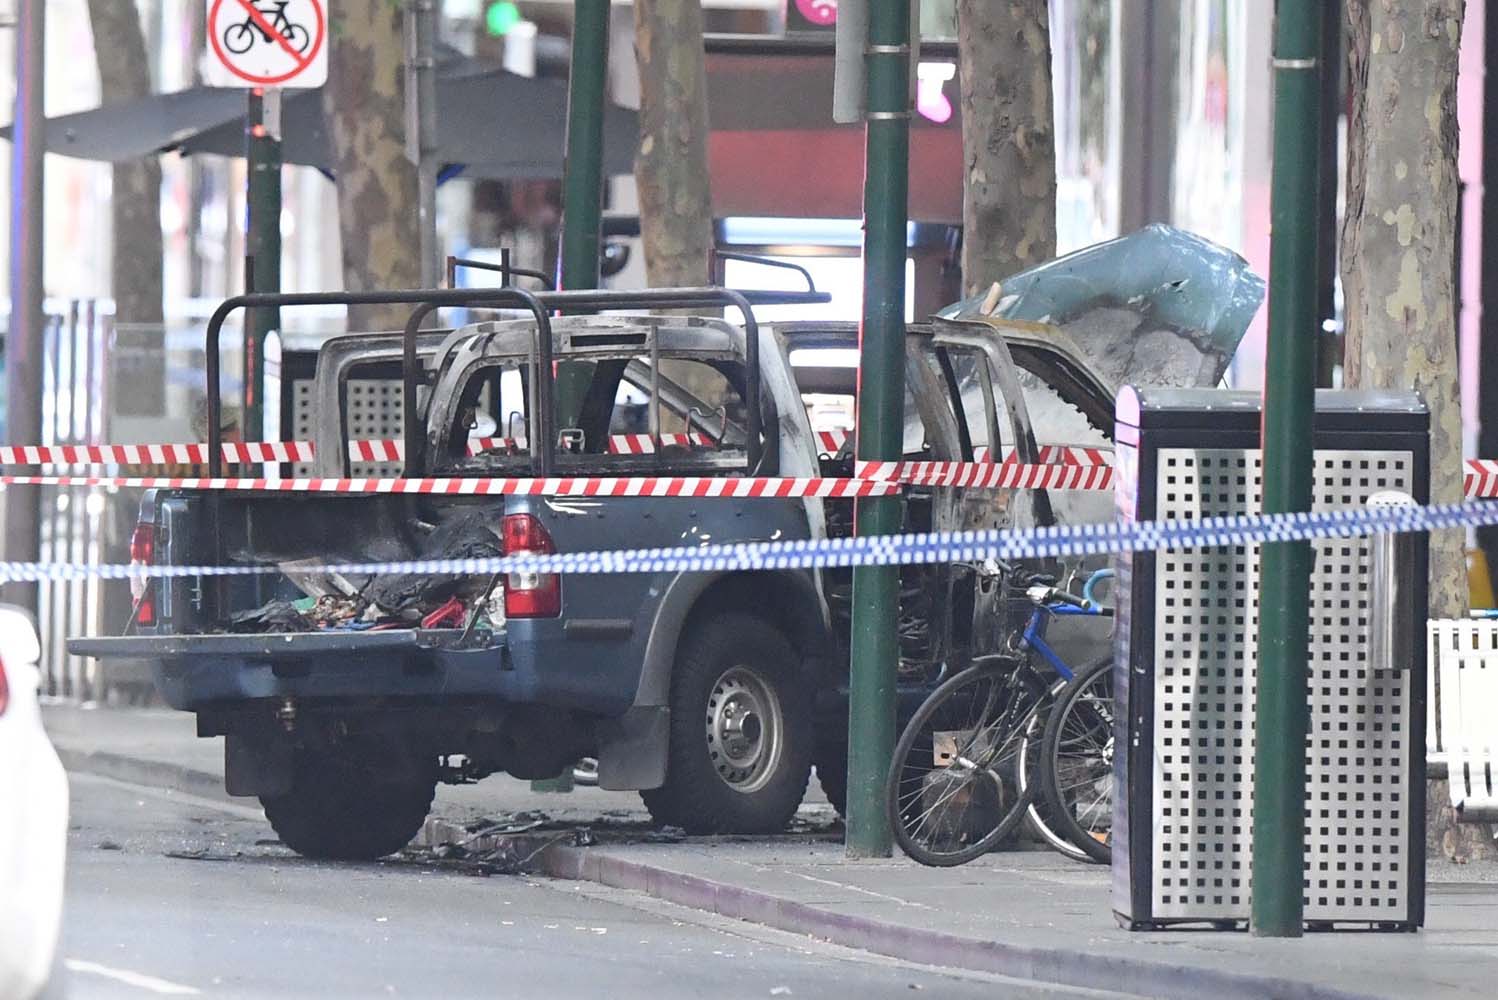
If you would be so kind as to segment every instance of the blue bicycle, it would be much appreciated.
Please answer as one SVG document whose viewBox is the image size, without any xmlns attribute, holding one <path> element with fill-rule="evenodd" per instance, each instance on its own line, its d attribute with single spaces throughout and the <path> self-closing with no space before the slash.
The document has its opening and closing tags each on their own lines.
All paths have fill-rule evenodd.
<svg viewBox="0 0 1498 1000">
<path fill-rule="evenodd" d="M 976 859 L 1000 844 L 1027 814 L 1055 846 L 1070 845 L 1070 854 L 1107 862 L 1111 854 L 1113 718 L 1111 658 L 1103 657 L 1074 671 L 1045 640 L 1051 621 L 1060 617 L 1113 615 L 1094 598 L 1095 587 L 1113 574 L 1107 570 L 1094 573 L 1079 597 L 1060 589 L 1053 578 L 998 566 L 1008 603 L 1026 613 L 1026 622 L 1000 654 L 982 657 L 935 688 L 911 718 L 897 743 L 886 789 L 888 813 L 895 839 L 910 857 L 929 866 L 954 866 Z"/>
</svg>

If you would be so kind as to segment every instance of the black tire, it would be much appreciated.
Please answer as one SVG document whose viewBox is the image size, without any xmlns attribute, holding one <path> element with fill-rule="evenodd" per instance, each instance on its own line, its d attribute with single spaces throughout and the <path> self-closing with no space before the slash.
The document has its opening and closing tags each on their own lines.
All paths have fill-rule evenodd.
<svg viewBox="0 0 1498 1000">
<path fill-rule="evenodd" d="M 1036 791 L 1033 782 L 1023 790 L 1018 783 L 1018 758 L 1027 721 L 1037 708 L 1042 708 L 1049 695 L 1028 669 L 1012 676 L 1004 666 L 980 664 L 963 670 L 938 686 L 915 713 L 898 740 L 886 785 L 886 809 L 894 838 L 908 856 L 922 864 L 941 867 L 962 865 L 990 851 L 1016 828 Z M 977 760 L 980 766 L 969 770 L 937 764 L 937 733 L 954 733 L 967 742 L 953 748 L 954 755 Z M 932 791 L 931 775 L 953 775 L 951 790 Z M 926 799 L 935 793 L 937 800 L 926 806 Z M 977 810 L 968 809 L 976 800 Z"/>
<path fill-rule="evenodd" d="M 723 613 L 695 624 L 681 640 L 672 676 L 670 730 L 666 781 L 661 787 L 640 793 L 655 822 L 680 827 L 692 834 L 764 834 L 782 831 L 805 796 L 814 742 L 810 690 L 799 668 L 800 659 L 784 635 L 764 620 L 747 614 Z"/>
<path fill-rule="evenodd" d="M 1047 821 L 1091 859 L 1104 864 L 1111 862 L 1113 712 L 1112 658 L 1105 657 L 1085 665 L 1061 693 L 1047 723 L 1040 780 L 1048 804 Z"/>
<path fill-rule="evenodd" d="M 307 858 L 340 860 L 373 860 L 401 850 L 420 830 L 430 809 L 436 783 L 435 761 L 397 760 L 346 751 L 340 752 L 304 753 L 298 760 L 291 790 L 283 796 L 261 796 L 264 813 L 284 845 Z"/>
<path fill-rule="evenodd" d="M 223 33 L 224 44 L 229 52 L 237 55 L 247 53 L 254 44 L 258 34 L 257 30 L 247 23 L 240 23 L 229 26 Z"/>
<path fill-rule="evenodd" d="M 1050 815 L 1050 805 L 1041 786 L 1041 771 L 1044 758 L 1044 737 L 1049 717 L 1049 707 L 1045 713 L 1037 713 L 1025 730 L 1020 756 L 1022 788 L 1036 787 L 1026 795 L 1030 803 L 1026 811 L 1025 826 L 1032 839 L 1073 860 L 1084 861 L 1089 860 L 1086 854 L 1057 829 L 1057 825 Z M 1051 694 L 1053 701 L 1065 684 L 1059 681 L 1052 687 Z"/>
</svg>

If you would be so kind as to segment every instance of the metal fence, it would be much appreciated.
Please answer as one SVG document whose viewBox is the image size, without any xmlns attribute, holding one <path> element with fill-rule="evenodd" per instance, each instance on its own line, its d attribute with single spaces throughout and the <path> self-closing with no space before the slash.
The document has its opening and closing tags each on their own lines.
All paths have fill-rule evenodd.
<svg viewBox="0 0 1498 1000">
<path fill-rule="evenodd" d="M 43 414 L 43 444 L 81 444 L 104 441 L 108 400 L 106 370 L 110 324 L 92 301 L 74 301 L 48 316 L 44 337 L 42 398 Z M 104 690 L 97 662 L 66 654 L 64 638 L 98 631 L 110 602 L 108 590 L 127 585 L 91 580 L 42 583 L 38 596 L 38 621 L 45 692 L 73 700 L 88 701 L 103 698 Z M 110 534 L 106 516 L 110 502 L 104 489 L 88 487 L 41 487 L 40 546 L 43 561 L 76 562 L 103 561 Z M 53 467 L 49 471 L 65 471 L 65 467 Z"/>
</svg>

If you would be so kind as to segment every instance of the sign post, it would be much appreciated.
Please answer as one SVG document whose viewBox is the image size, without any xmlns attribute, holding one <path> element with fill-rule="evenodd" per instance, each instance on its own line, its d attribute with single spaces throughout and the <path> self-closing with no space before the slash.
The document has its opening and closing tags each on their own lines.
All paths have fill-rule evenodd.
<svg viewBox="0 0 1498 1000">
<path fill-rule="evenodd" d="M 864 269 L 857 407 L 857 457 L 864 462 L 898 460 L 902 454 L 905 323 L 904 310 L 910 116 L 913 102 L 909 84 L 912 0 L 869 0 L 858 16 L 867 27 L 863 41 L 866 145 L 864 201 Z M 885 783 L 895 743 L 898 654 L 898 567 L 882 566 L 854 568 L 850 677 L 846 852 L 851 857 L 888 857 L 893 849 L 885 808 Z M 857 500 L 855 532 L 860 536 L 897 533 L 901 522 L 901 499 L 891 496 Z"/>
<path fill-rule="evenodd" d="M 204 75 L 209 86 L 247 89 L 246 125 L 247 207 L 245 250 L 245 288 L 248 293 L 280 291 L 281 253 L 280 219 L 282 210 L 280 88 L 313 88 L 326 83 L 328 68 L 328 25 L 325 0 L 207 0 L 206 35 L 209 56 Z M 252 310 L 244 320 L 244 427 L 251 436 L 272 440 L 280 413 L 265 411 L 265 360 L 267 340 L 279 332 L 279 310 Z"/>
</svg>

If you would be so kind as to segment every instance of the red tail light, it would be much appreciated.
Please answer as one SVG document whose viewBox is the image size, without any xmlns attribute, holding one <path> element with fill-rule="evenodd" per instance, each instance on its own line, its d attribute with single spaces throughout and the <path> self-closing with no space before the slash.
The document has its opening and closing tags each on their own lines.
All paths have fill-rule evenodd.
<svg viewBox="0 0 1498 1000">
<path fill-rule="evenodd" d="M 150 579 L 144 575 L 131 576 L 131 590 L 136 609 L 134 619 L 136 624 L 148 626 L 155 624 L 154 600 L 150 590 Z M 150 566 L 154 559 L 155 527 L 149 523 L 140 523 L 134 528 L 130 545 L 130 561 L 132 565 Z"/>
<path fill-rule="evenodd" d="M 4 663 L 0 659 L 0 716 L 3 716 L 8 706 L 8 700 L 9 696 L 8 685 Z"/>
<path fill-rule="evenodd" d="M 505 584 L 505 612 L 507 618 L 525 618 L 554 617 L 561 613 L 561 584 L 559 575 L 524 572 L 508 574 Z M 513 514 L 503 517 L 502 538 L 505 556 L 554 554 L 556 550 L 553 540 L 539 519 L 529 514 Z"/>
</svg>

